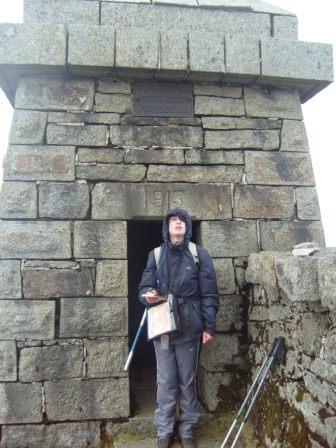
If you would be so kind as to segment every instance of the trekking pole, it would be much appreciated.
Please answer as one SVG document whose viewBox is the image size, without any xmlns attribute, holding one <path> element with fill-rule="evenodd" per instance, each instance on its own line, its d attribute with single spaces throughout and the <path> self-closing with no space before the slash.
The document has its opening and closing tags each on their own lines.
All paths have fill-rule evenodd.
<svg viewBox="0 0 336 448">
<path fill-rule="evenodd" d="M 247 420 L 256 400 L 259 393 L 273 364 L 276 358 L 278 352 L 281 347 L 282 351 L 284 347 L 284 339 L 281 337 L 279 337 L 277 342 L 276 345 L 273 350 L 272 355 L 260 382 L 255 394 L 253 397 L 251 402 L 245 415 L 242 423 L 231 446 L 231 448 L 235 447 L 244 426 Z"/>
<path fill-rule="evenodd" d="M 230 437 L 234 428 L 236 425 L 249 399 L 261 374 L 262 373 L 267 362 L 271 356 L 274 348 L 278 340 L 278 336 L 277 338 L 275 338 L 270 348 L 267 353 L 265 358 L 252 384 L 245 399 L 238 412 L 236 417 L 231 426 L 220 448 L 224 448 Z"/>
<path fill-rule="evenodd" d="M 130 363 L 131 363 L 135 350 L 135 348 L 137 344 L 139 339 L 147 317 L 147 307 L 144 312 L 141 320 L 140 325 L 137 332 L 129 354 L 123 370 L 126 372 L 127 371 L 128 371 Z"/>
</svg>

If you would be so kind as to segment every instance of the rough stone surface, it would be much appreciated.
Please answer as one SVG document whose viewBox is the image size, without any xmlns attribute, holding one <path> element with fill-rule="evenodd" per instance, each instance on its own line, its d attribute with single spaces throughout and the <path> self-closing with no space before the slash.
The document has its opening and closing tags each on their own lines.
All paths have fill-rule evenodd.
<svg viewBox="0 0 336 448">
<path fill-rule="evenodd" d="M 243 151 L 238 151 L 214 150 L 210 151 L 198 150 L 189 149 L 191 150 L 186 150 L 185 156 L 186 164 L 207 165 L 216 164 L 214 165 L 231 164 L 237 164 L 241 165 L 244 163 L 243 158 Z"/>
<path fill-rule="evenodd" d="M 0 341 L 0 381 L 17 381 L 17 359 L 16 346 L 15 341 Z"/>
<path fill-rule="evenodd" d="M 239 129 L 267 130 L 281 129 L 282 125 L 281 120 L 277 119 L 258 118 L 236 117 L 225 117 L 227 116 L 219 117 L 202 117 L 202 122 L 203 128 L 208 129 L 238 130 Z"/>
<path fill-rule="evenodd" d="M 213 260 L 216 273 L 217 280 L 218 290 L 220 294 L 231 294 L 235 293 L 235 281 L 233 265 L 231 259 L 217 259 Z"/>
<path fill-rule="evenodd" d="M 101 78 L 98 82 L 98 92 L 107 93 L 116 93 L 131 94 L 131 86 L 129 81 L 121 79 L 115 78 Z"/>
<path fill-rule="evenodd" d="M 261 250 L 265 251 L 277 251 L 292 250 L 293 246 L 297 244 L 309 241 L 314 241 L 321 247 L 325 247 L 325 242 L 323 228 L 320 221 L 315 222 L 305 221 L 269 221 L 267 222 L 260 222 Z"/>
<path fill-rule="evenodd" d="M 91 163 L 95 164 L 104 163 L 110 164 L 122 162 L 124 157 L 124 150 L 120 149 L 102 148 L 97 149 L 91 148 L 78 148 L 77 155 L 78 160 L 79 164 L 84 163 Z"/>
<path fill-rule="evenodd" d="M 126 149 L 125 154 L 125 163 L 143 163 L 166 164 L 182 164 L 185 162 L 183 149 L 173 149 L 167 148 L 169 149 Z"/>
<path fill-rule="evenodd" d="M 209 252 L 212 257 L 228 257 L 245 256 L 258 251 L 256 223 L 247 221 L 237 221 L 215 222 L 203 221 L 200 226 L 201 243 Z"/>
<path fill-rule="evenodd" d="M 65 183 L 41 183 L 38 188 L 39 190 L 39 216 L 46 218 L 69 219 L 79 219 L 84 218 L 87 216 L 89 209 L 89 188 L 87 184 L 83 182 Z"/>
<path fill-rule="evenodd" d="M 34 78 L 24 78 L 20 81 L 15 98 L 15 107 L 21 109 L 45 109 L 54 110 L 77 111 L 87 111 L 91 110 L 93 106 L 94 86 L 93 80 L 66 80 L 54 78 L 32 77 Z"/>
<path fill-rule="evenodd" d="M 98 261 L 96 271 L 96 295 L 101 296 L 113 297 L 117 296 L 126 296 L 128 289 L 127 265 L 127 261 L 121 260 L 106 260 L 102 261 Z"/>
<path fill-rule="evenodd" d="M 304 220 L 320 220 L 321 218 L 318 197 L 317 192 L 315 187 L 301 187 L 295 189 L 297 202 L 297 208 L 298 218 Z"/>
<path fill-rule="evenodd" d="M 237 98 L 241 98 L 242 94 L 242 87 L 234 87 L 225 85 L 221 85 L 210 83 L 201 83 L 199 84 L 194 84 L 194 95 L 211 96 L 222 97 Z"/>
<path fill-rule="evenodd" d="M 47 128 L 47 141 L 49 145 L 65 145 L 88 146 L 107 146 L 109 136 L 108 131 L 108 127 L 103 125 L 86 125 L 82 126 L 72 125 L 59 125 L 49 124 Z"/>
<path fill-rule="evenodd" d="M 182 72 L 182 74 L 187 71 L 188 67 L 188 34 L 186 31 L 174 30 L 168 30 L 160 33 L 160 56 L 159 65 L 161 74 L 165 70 Z"/>
<path fill-rule="evenodd" d="M 25 262 L 22 271 L 22 281 L 24 297 L 30 299 L 43 299 L 65 297 L 87 296 L 94 294 L 93 277 L 90 269 L 82 267 L 76 263 L 72 266 L 58 266 L 55 262 L 52 267 L 46 265 L 46 262 L 38 261 L 32 266 Z"/>
<path fill-rule="evenodd" d="M 283 120 L 283 124 L 281 134 L 281 151 L 290 151 L 309 152 L 309 148 L 306 130 L 303 122 L 294 120 Z"/>
<path fill-rule="evenodd" d="M 327 307 L 331 310 L 336 310 L 336 296 L 334 286 L 336 278 L 336 256 L 322 256 L 318 258 L 318 280 L 319 290 L 321 298 L 322 304 Z M 336 357 L 333 362 L 336 364 Z"/>
<path fill-rule="evenodd" d="M 202 351 L 200 357 L 200 365 L 205 369 L 211 372 L 222 371 L 229 365 L 239 364 L 241 360 L 239 349 L 239 342 L 237 334 L 227 335 L 220 334 L 216 334 L 216 336 L 212 342 L 212 344 L 206 345 L 202 347 Z M 221 356 L 217 355 L 221 352 Z"/>
<path fill-rule="evenodd" d="M 159 32 L 155 28 L 148 29 L 138 28 L 136 24 L 133 28 L 117 28 L 116 33 L 116 67 L 121 69 L 126 68 L 157 69 L 159 56 Z M 122 24 L 114 21 L 120 26 Z"/>
<path fill-rule="evenodd" d="M 115 93 L 113 94 L 109 94 L 97 93 L 95 96 L 95 112 L 100 112 L 127 113 L 132 112 L 133 108 L 132 99 L 131 95 Z"/>
<path fill-rule="evenodd" d="M 47 114 L 46 112 L 42 112 L 25 110 L 15 110 L 13 117 L 9 138 L 9 144 L 42 144 L 44 139 L 45 130 L 46 126 Z"/>
<path fill-rule="evenodd" d="M 298 20 L 296 16 L 291 17 L 289 16 L 283 16 L 279 15 L 279 16 L 275 15 L 273 18 L 273 34 L 275 38 L 283 38 L 297 40 L 298 38 Z"/>
<path fill-rule="evenodd" d="M 299 94 L 296 90 L 275 89 L 270 92 L 256 87 L 248 87 L 244 89 L 246 113 L 249 116 L 255 117 L 278 118 L 285 118 L 302 120 L 302 113 Z"/>
<path fill-rule="evenodd" d="M 22 296 L 21 289 L 21 285 L 20 264 L 22 263 L 18 260 L 0 260 L 0 299 L 20 299 Z"/>
<path fill-rule="evenodd" d="M 45 258 L 49 259 L 54 258 L 71 258 L 70 232 L 70 223 L 66 222 L 49 222 L 37 221 L 33 222 L 25 221 L 1 221 L 0 226 L 2 237 L 0 244 L 0 258 Z M 21 243 L 18 245 L 18 240 Z"/>
<path fill-rule="evenodd" d="M 75 148 L 70 146 L 10 146 L 4 158 L 3 166 L 4 170 L 3 178 L 6 180 L 50 180 L 69 181 L 74 180 L 75 176 Z"/>
<path fill-rule="evenodd" d="M 96 185 L 92 193 L 92 215 L 94 220 L 105 219 L 130 219 L 134 217 L 142 217 L 159 218 L 166 213 L 166 210 L 175 207 L 187 208 L 190 214 L 193 218 L 206 219 L 213 219 L 232 218 L 230 186 L 226 186 L 178 183 L 168 185 L 164 183 L 137 184 L 131 183 L 120 183 L 116 184 L 105 182 Z M 129 198 L 133 198 L 132 202 Z"/>
<path fill-rule="evenodd" d="M 218 115 L 239 116 L 243 116 L 245 112 L 244 109 L 244 104 L 243 100 L 239 99 L 205 96 L 195 96 L 195 102 L 194 111 L 195 115 Z"/>
<path fill-rule="evenodd" d="M 127 378 L 120 378 L 118 379 L 101 379 L 79 380 L 75 379 L 71 380 L 65 380 L 54 382 L 45 382 L 46 410 L 48 416 L 52 421 L 73 420 L 98 419 L 125 417 L 129 416 L 129 387 Z"/>
<path fill-rule="evenodd" d="M 0 218 L 14 218 L 18 219 L 23 218 L 37 218 L 37 196 L 35 183 L 15 182 L 7 181 L 9 182 L 2 182 L 0 194 Z"/>
<path fill-rule="evenodd" d="M 245 185 L 238 185 L 235 187 L 233 217 L 252 219 L 265 218 L 282 218 L 293 219 L 295 216 L 294 201 L 294 189 L 290 187 L 280 187 L 276 188 L 270 187 Z"/>
<path fill-rule="evenodd" d="M 80 258 L 127 258 L 126 223 L 126 222 L 119 221 L 113 222 L 98 222 L 92 221 L 88 222 L 80 221 L 74 222 L 74 256 Z"/>
<path fill-rule="evenodd" d="M 49 380 L 57 380 L 69 378 L 82 378 L 83 347 L 77 345 L 67 346 L 58 345 L 50 347 L 36 347 L 24 348 L 20 351 L 19 374 L 19 378 L 20 382 L 31 382 Z"/>
<path fill-rule="evenodd" d="M 224 34 L 208 33 L 190 32 L 189 35 L 189 47 L 190 69 L 191 71 L 202 72 L 214 72 L 223 73 L 225 69 L 224 56 Z"/>
<path fill-rule="evenodd" d="M 42 397 L 41 384 L 0 383 L 0 403 L 2 404 L 0 408 L 0 423 L 3 424 L 28 423 L 35 423 L 42 422 Z"/>
<path fill-rule="evenodd" d="M 182 182 L 182 181 L 203 183 L 214 182 L 240 182 L 242 175 L 242 167 L 233 165 L 213 166 L 178 166 L 156 165 L 149 165 L 147 173 L 147 180 L 150 182 Z"/>
<path fill-rule="evenodd" d="M 271 150 L 278 149 L 280 145 L 279 132 L 275 130 L 229 130 L 225 131 L 206 131 L 205 136 L 205 147 L 208 149 L 214 149 L 218 148 L 227 149 L 246 149 L 251 148 L 256 149 Z"/>
<path fill-rule="evenodd" d="M 55 306 L 54 302 L 45 302 L 29 300 L 0 300 L 0 319 L 1 323 L 0 328 L 0 339 L 54 339 Z"/>
<path fill-rule="evenodd" d="M 216 321 L 216 331 L 219 332 L 236 331 L 240 331 L 243 325 L 242 310 L 242 297 L 238 295 L 220 296 L 220 303 Z"/>
<path fill-rule="evenodd" d="M 67 299 L 61 299 L 61 309 L 60 332 L 60 337 L 92 337 L 105 336 L 126 335 L 128 323 L 127 318 L 127 303 L 126 299 L 109 298 L 69 298 Z"/>
<path fill-rule="evenodd" d="M 146 169 L 145 165 L 138 164 L 134 165 L 128 165 L 104 163 L 97 164 L 79 164 L 76 168 L 76 176 L 78 179 L 97 180 L 105 180 L 124 181 L 129 182 L 140 181 L 144 179 L 146 173 Z"/>
<path fill-rule="evenodd" d="M 260 63 L 259 44 L 259 40 L 251 38 L 251 37 L 235 35 L 225 35 L 225 65 L 227 74 L 232 75 L 237 74 L 241 75 L 250 76 L 253 78 L 260 75 Z"/>
<path fill-rule="evenodd" d="M 120 123 L 120 115 L 117 113 L 106 113 L 84 112 L 74 112 L 70 113 L 60 112 L 49 112 L 48 115 L 48 123 L 62 124 L 69 123 L 95 124 L 106 124 L 111 125 Z"/>
<path fill-rule="evenodd" d="M 102 339 L 84 339 L 84 347 L 86 350 L 86 362 L 87 366 L 86 375 L 89 378 L 95 378 L 112 376 L 118 373 L 120 374 L 123 370 L 128 354 L 128 344 L 126 338 L 106 338 Z"/>
<path fill-rule="evenodd" d="M 245 156 L 245 160 L 246 180 L 248 184 L 283 185 L 315 186 L 315 182 L 311 159 L 309 154 L 297 153 L 287 153 L 279 152 L 271 154 L 257 151 L 246 151 Z"/>
<path fill-rule="evenodd" d="M 24 439 L 29 444 L 29 448 L 55 448 L 57 442 L 59 447 L 68 448 L 89 446 L 93 448 L 98 448 L 100 444 L 100 422 L 68 423 L 42 425 L 22 425 L 18 426 L 12 425 L 3 427 L 2 441 L 4 448 L 19 447 Z"/>
<path fill-rule="evenodd" d="M 144 126 L 138 127 L 125 125 L 121 127 L 111 126 L 110 138 L 113 145 L 124 146 L 160 146 L 195 147 L 202 147 L 203 141 L 203 135 L 201 127 L 189 126 L 171 126 L 167 128 L 152 126 Z"/>
</svg>

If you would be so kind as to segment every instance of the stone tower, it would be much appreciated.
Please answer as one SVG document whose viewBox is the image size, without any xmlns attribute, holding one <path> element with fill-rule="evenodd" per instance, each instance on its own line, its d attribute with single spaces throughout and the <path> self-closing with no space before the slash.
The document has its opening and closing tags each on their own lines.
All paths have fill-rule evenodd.
<svg viewBox="0 0 336 448">
<path fill-rule="evenodd" d="M 325 243 L 301 106 L 333 80 L 331 45 L 298 41 L 296 16 L 259 0 L 34 0 L 24 0 L 24 24 L 0 24 L 0 84 L 15 108 L 8 150 L 5 157 L 0 209 L 0 360 L 0 421 L 3 446 L 50 446 L 55 439 L 60 447 L 87 446 L 97 447 L 119 434 L 134 421 L 139 404 L 139 384 L 146 385 L 146 397 L 153 386 L 154 364 L 150 345 L 143 340 L 129 375 L 122 371 L 129 345 L 143 312 L 135 293 L 149 251 L 161 242 L 161 220 L 168 209 L 176 206 L 187 209 L 194 222 L 194 240 L 210 252 L 216 266 L 221 302 L 215 341 L 202 351 L 199 370 L 199 394 L 206 411 L 224 411 L 239 402 L 249 370 L 246 357 L 248 347 L 247 304 L 244 275 L 249 254 L 264 251 L 289 251 L 294 244 L 313 240 L 323 247 Z"/>
</svg>

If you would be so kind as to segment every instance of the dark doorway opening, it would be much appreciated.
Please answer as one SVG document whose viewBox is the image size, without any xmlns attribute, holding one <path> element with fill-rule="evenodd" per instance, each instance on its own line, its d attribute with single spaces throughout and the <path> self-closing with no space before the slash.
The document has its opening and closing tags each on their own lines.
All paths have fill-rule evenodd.
<svg viewBox="0 0 336 448">
<path fill-rule="evenodd" d="M 137 289 L 141 279 L 142 273 L 146 265 L 149 251 L 163 243 L 162 234 L 162 221 L 137 221 L 133 220 L 128 222 L 127 235 L 128 257 L 128 293 L 129 333 L 129 348 L 131 347 L 145 309 L 138 299 Z M 156 364 L 153 343 L 147 341 L 147 328 L 146 325 L 138 343 L 129 371 L 130 379 L 131 416 L 152 414 L 156 405 Z M 191 241 L 198 242 L 198 222 L 194 222 Z"/>
</svg>

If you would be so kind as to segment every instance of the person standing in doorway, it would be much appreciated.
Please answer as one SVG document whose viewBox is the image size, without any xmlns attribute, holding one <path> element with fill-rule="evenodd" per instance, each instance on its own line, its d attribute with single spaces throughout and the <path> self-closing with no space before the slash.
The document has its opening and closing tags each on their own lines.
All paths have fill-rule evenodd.
<svg viewBox="0 0 336 448">
<path fill-rule="evenodd" d="M 200 343 L 207 344 L 214 338 L 219 300 L 215 269 L 211 258 L 207 251 L 200 246 L 193 243 L 189 244 L 192 233 L 192 223 L 188 212 L 179 208 L 174 208 L 166 214 L 163 221 L 162 234 L 164 241 L 161 245 L 159 259 L 155 258 L 155 250 L 149 252 L 147 264 L 143 272 L 138 289 L 140 301 L 147 306 L 151 306 L 169 293 L 173 294 L 178 304 L 180 324 L 179 330 L 154 339 L 154 343 L 157 367 L 157 407 L 154 417 L 154 423 L 157 433 L 157 448 L 168 448 L 172 442 L 176 422 L 181 443 L 183 448 L 195 448 L 195 428 L 200 416 L 200 405 L 197 398 L 196 379 L 198 359 Z M 177 419 L 176 410 L 179 404 L 179 414 Z M 152 297 L 142 297 L 148 292 Z"/>
</svg>

